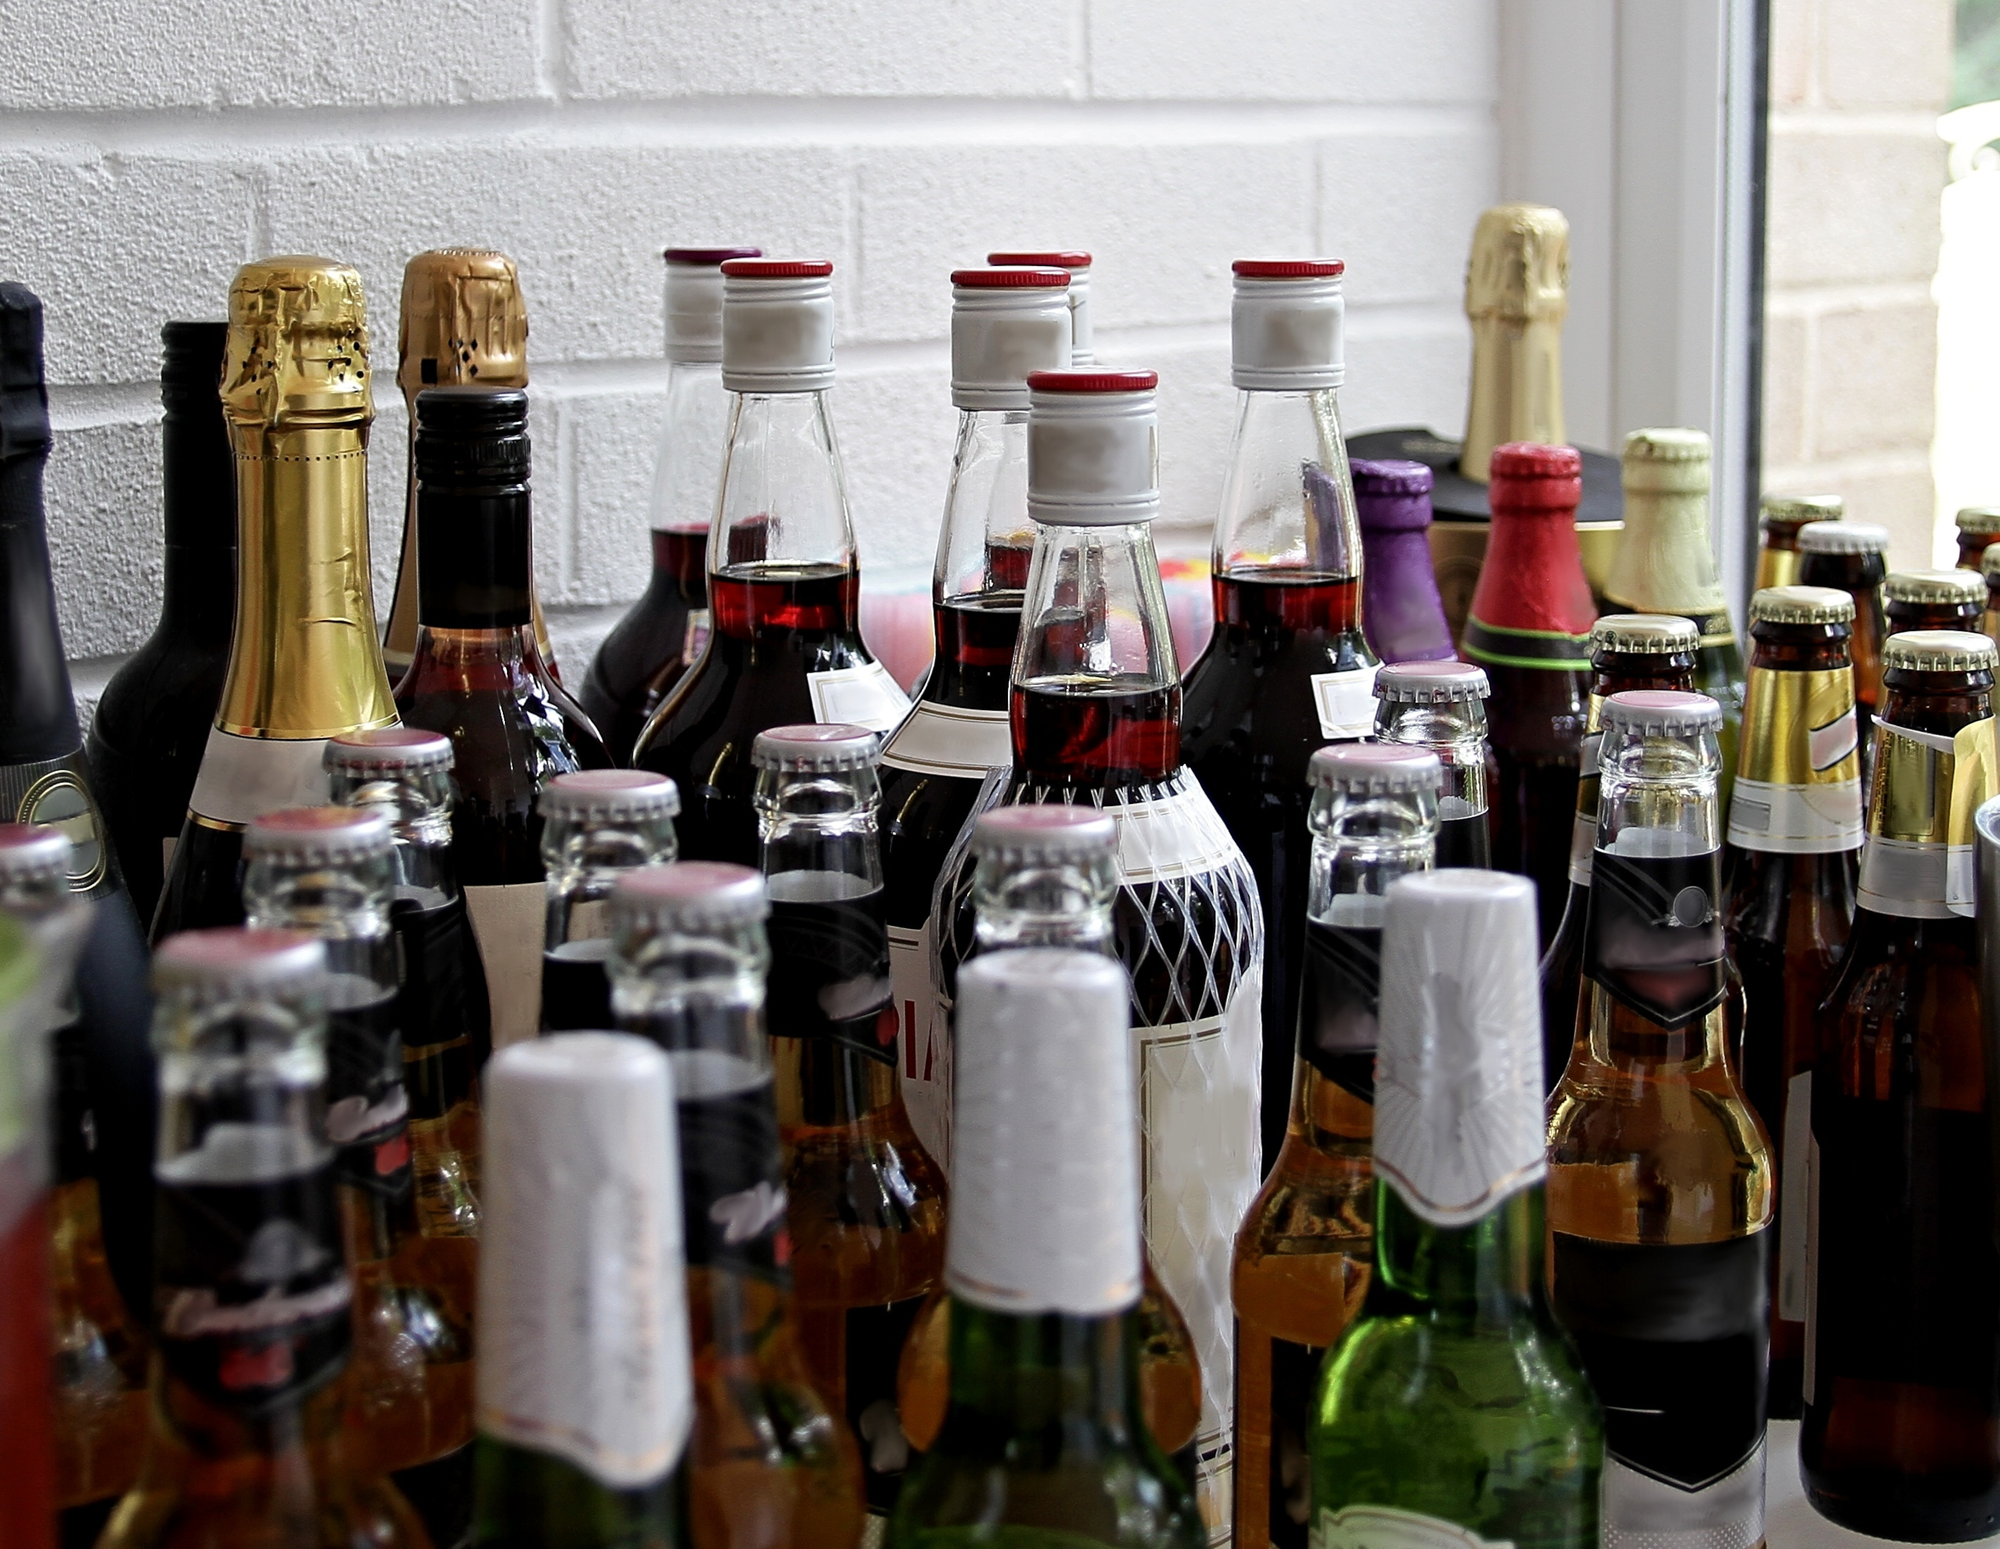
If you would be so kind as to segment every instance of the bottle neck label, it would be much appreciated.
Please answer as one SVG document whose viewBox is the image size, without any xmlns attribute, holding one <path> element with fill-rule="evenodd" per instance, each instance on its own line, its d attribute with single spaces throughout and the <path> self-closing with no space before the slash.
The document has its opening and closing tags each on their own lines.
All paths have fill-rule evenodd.
<svg viewBox="0 0 2000 1549">
<path fill-rule="evenodd" d="M 1996 723 L 1990 716 L 1960 728 L 1955 734 L 1934 733 L 1875 719 L 1875 776 L 1859 873 L 1858 905 L 1874 912 L 1910 918 L 1973 917 L 1976 897 L 1974 811 L 2000 787 L 2000 743 L 1996 743 Z"/>
<path fill-rule="evenodd" d="M 329 801 L 329 787 L 323 766 L 324 738 L 270 738 L 241 735 L 216 727 L 211 728 L 189 803 L 190 814 L 222 828 L 241 828 L 257 817 L 283 808 L 324 805 Z"/>
<path fill-rule="evenodd" d="M 896 1062 L 896 1013 L 892 1001 L 883 889 L 841 897 L 840 884 L 859 881 L 843 873 L 797 872 L 770 877 L 771 910 L 767 926 L 771 957 L 766 1014 L 768 1029 L 785 1039 L 826 1040 L 859 1057 L 893 1067 Z M 808 1113 L 808 1122 L 839 1122 Z M 804 1094 L 809 1105 L 814 1095 L 810 1089 Z"/>
<path fill-rule="evenodd" d="M 1720 891 L 1720 850 L 1678 855 L 1631 854 L 1599 848 L 1594 855 L 1584 972 L 1594 983 L 1636 1012 L 1666 1029 L 1684 1028 L 1720 1004 L 1726 991 L 1722 925 L 1717 903 Z M 1621 844 L 1652 831 L 1628 830 L 1619 836 Z"/>
<path fill-rule="evenodd" d="M 1349 1506 L 1339 1511 L 1321 1508 L 1308 1536 L 1308 1549 L 1516 1549 L 1512 1540 L 1487 1539 L 1450 1521 L 1385 1506 Z"/>
<path fill-rule="evenodd" d="M 909 700 L 884 667 L 873 661 L 856 666 L 807 673 L 807 683 L 816 722 L 854 724 L 884 734 L 894 731 L 910 710 Z"/>
<path fill-rule="evenodd" d="M 1480 664 L 1544 670 L 1586 673 L 1590 670 L 1588 632 L 1575 635 L 1549 631 L 1507 629 L 1482 623 L 1477 617 L 1467 617 L 1462 642 L 1465 655 Z"/>
<path fill-rule="evenodd" d="M 1739 764 L 1729 809 L 1728 842 L 1742 849 L 1790 854 L 1827 853 L 1856 849 L 1862 841 L 1862 798 L 1852 671 L 1845 667 L 1830 670 L 1792 671 L 1758 667 L 1749 673 Z"/>
<path fill-rule="evenodd" d="M 771 1073 L 734 1058 L 701 1052 L 671 1051 L 674 1069 L 684 1210 L 685 1254 L 687 1266 L 738 1273 L 789 1287 L 790 1238 L 787 1228 L 787 1203 Z M 726 1063 L 731 1073 L 719 1079 L 712 1073 Z"/>
<path fill-rule="evenodd" d="M 1013 763 L 1008 711 L 974 709 L 943 705 L 926 699 L 920 700 L 883 748 L 882 765 L 932 776 L 982 779 L 990 769 L 1008 767 Z"/>
<path fill-rule="evenodd" d="M 541 984 L 546 928 L 547 890 L 543 881 L 465 886 L 463 894 L 485 976 L 491 1023 L 491 1043 L 494 1051 L 536 1036 L 540 1030 Z"/>
<path fill-rule="evenodd" d="M 327 1135 L 336 1147 L 335 1174 L 340 1184 L 390 1201 L 406 1198 L 412 1185 L 408 1121 L 409 1105 L 402 1079 L 402 1042 L 397 1023 L 397 998 L 393 992 L 374 993 L 375 987 L 348 974 L 333 977 L 335 988 L 328 1020 Z"/>
<path fill-rule="evenodd" d="M 1372 663 L 1362 667 L 1313 675 L 1310 680 L 1322 736 L 1330 740 L 1356 740 L 1373 735 L 1375 716 L 1374 683 L 1380 665 Z"/>
</svg>

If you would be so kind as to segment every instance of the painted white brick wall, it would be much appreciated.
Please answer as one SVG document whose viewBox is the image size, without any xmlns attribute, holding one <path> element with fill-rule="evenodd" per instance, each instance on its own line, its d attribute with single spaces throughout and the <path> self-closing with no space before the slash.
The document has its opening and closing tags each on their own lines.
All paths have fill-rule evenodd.
<svg viewBox="0 0 2000 1549">
<path fill-rule="evenodd" d="M 158 326 L 169 317 L 221 317 L 235 266 L 271 252 L 324 252 L 356 264 L 367 284 L 380 383 L 391 381 L 401 265 L 417 249 L 461 243 L 497 246 L 518 260 L 531 309 L 539 580 L 572 671 L 646 578 L 645 506 L 663 394 L 660 248 L 669 242 L 754 241 L 770 252 L 835 259 L 841 378 L 836 404 L 866 574 L 929 565 L 955 428 L 946 392 L 947 271 L 998 246 L 1070 244 L 1094 251 L 1093 304 L 1101 356 L 1162 371 L 1162 462 L 1170 544 L 1200 550 L 1218 493 L 1233 402 L 1227 378 L 1229 260 L 1247 254 L 1335 252 L 1349 261 L 1349 427 L 1459 423 L 1468 339 L 1459 304 L 1464 250 L 1477 211 L 1498 196 L 1497 0 L 1260 0 L 1255 7 L 1191 0 L 354 0 L 333 9 L 266 0 L 11 0 L 0 16 L 0 272 L 44 297 L 57 443 L 47 490 L 64 634 L 84 699 L 154 625 L 159 579 Z M 393 390 L 379 397 L 371 470 L 377 604 L 386 603 L 402 506 L 404 416 Z"/>
</svg>

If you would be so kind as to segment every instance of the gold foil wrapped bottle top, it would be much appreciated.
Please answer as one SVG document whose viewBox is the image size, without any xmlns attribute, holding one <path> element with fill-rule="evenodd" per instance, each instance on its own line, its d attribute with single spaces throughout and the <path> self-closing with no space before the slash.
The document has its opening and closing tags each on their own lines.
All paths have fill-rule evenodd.
<svg viewBox="0 0 2000 1549">
<path fill-rule="evenodd" d="M 407 403 L 413 406 L 416 393 L 430 386 L 526 387 L 529 379 L 527 361 L 528 318 L 518 272 L 513 260 L 501 252 L 474 248 L 447 248 L 419 253 L 406 264 L 401 295 L 398 381 Z"/>
<path fill-rule="evenodd" d="M 1620 477 L 1625 493 L 1625 533 L 1604 589 L 1607 599 L 1630 611 L 1683 614 L 1702 622 L 1725 612 L 1726 605 L 1709 539 L 1710 442 L 1705 432 L 1683 428 L 1635 430 L 1625 438 Z"/>
<path fill-rule="evenodd" d="M 284 428 L 365 425 L 373 418 L 364 294 L 359 273 L 345 263 L 314 256 L 281 256 L 245 264 L 230 288 L 228 332 L 221 389 L 225 413 L 234 426 Z"/>
<path fill-rule="evenodd" d="M 1492 448 L 1512 441 L 1559 445 L 1567 443 L 1562 403 L 1559 338 L 1567 310 L 1569 224 L 1560 211 L 1540 205 L 1506 204 L 1484 210 L 1476 226 L 1466 275 L 1465 308 L 1473 329 L 1473 371 L 1460 473 L 1477 482 L 1486 483 Z"/>
</svg>

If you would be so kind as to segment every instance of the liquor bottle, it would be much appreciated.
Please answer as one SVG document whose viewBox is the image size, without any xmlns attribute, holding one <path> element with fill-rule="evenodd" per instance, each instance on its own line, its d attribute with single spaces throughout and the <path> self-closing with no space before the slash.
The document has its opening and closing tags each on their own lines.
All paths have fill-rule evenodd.
<svg viewBox="0 0 2000 1549">
<path fill-rule="evenodd" d="M 1235 1533 L 1237 1544 L 1307 1549 L 1309 1493 L 1306 1434 L 1319 1364 L 1361 1305 L 1373 1259 L 1374 1182 L 1370 1159 L 1382 912 L 1386 887 L 1400 876 L 1431 869 L 1439 833 L 1438 802 L 1443 773 L 1436 754 L 1424 748 L 1342 743 L 1316 752 L 1308 769 L 1314 791 L 1306 959 L 1286 1141 L 1236 1237 L 1232 1283 L 1238 1350 L 1235 1422 Z"/>
<path fill-rule="evenodd" d="M 581 1031 L 514 1046 L 494 1060 L 486 1084 L 491 1159 L 479 1293 L 479 1326 L 503 1358 L 480 1362 L 477 1381 L 476 1504 L 473 1543 L 485 1549 L 685 1549 L 689 1542 L 680 1472 L 693 1415 L 674 1087 L 666 1057 L 650 1043 L 624 1034 Z"/>
<path fill-rule="evenodd" d="M 286 257 L 245 264 L 231 283 L 229 332 L 220 389 L 234 457 L 238 543 L 236 605 L 227 678 L 152 924 L 155 943 L 178 931 L 241 921 L 242 831 L 263 812 L 326 801 L 323 742 L 348 731 L 395 725 L 397 716 L 379 650 L 370 588 L 366 448 L 373 415 L 364 299 L 359 275 L 346 265 L 324 258 Z"/>
<path fill-rule="evenodd" d="M 1855 607 L 1845 591 L 1791 586 L 1757 591 L 1751 602 L 1752 660 L 1739 774 L 1728 816 L 1724 924 L 1726 945 L 1744 980 L 1746 1002 L 1741 1083 L 1769 1138 L 1777 1176 L 1776 1229 L 1772 1251 L 1769 1412 L 1776 1418 L 1797 1419 L 1803 1353 L 1810 1085 L 1820 1043 L 1818 1015 L 1850 932 L 1863 817 L 1852 678 L 1846 653 Z"/>
<path fill-rule="evenodd" d="M 791 1250 L 770 1041 L 765 1032 L 765 985 L 771 962 L 763 923 L 769 913 L 763 879 L 750 870 L 721 863 L 685 862 L 627 872 L 613 893 L 613 1011 L 620 1028 L 650 1038 L 666 1051 L 673 1071 L 694 1374 L 694 1429 L 685 1467 L 693 1543 L 700 1549 L 854 1549 L 865 1521 L 861 1473 L 853 1437 L 813 1386 L 792 1289 Z"/>
<path fill-rule="evenodd" d="M 1493 688 L 1487 720 L 1498 772 L 1493 793 L 1495 866 L 1529 876 L 1537 884 L 1541 939 L 1546 946 L 1560 921 L 1587 708 L 1589 632 L 1596 613 L 1578 555 L 1573 516 L 1579 489 L 1579 457 L 1572 448 L 1511 444 L 1496 449 L 1491 460 L 1492 531 L 1462 638 L 1466 656 L 1486 669 Z"/>
<path fill-rule="evenodd" d="M 1090 306 L 1090 281 L 1093 255 L 1086 251 L 1070 249 L 1054 249 L 1041 251 L 1005 251 L 988 253 L 987 262 L 991 266 L 1060 269 L 1067 273 L 1066 301 L 1071 317 L 1071 346 L 1068 364 L 1074 367 L 1087 367 L 1096 364 Z"/>
<path fill-rule="evenodd" d="M 1882 596 L 1886 630 L 1889 634 L 1928 630 L 1943 630 L 1980 632 L 1987 599 L 1987 586 L 1980 572 L 1957 569 L 1889 572 L 1883 583 Z"/>
<path fill-rule="evenodd" d="M 1938 1542 L 1984 1538 L 2000 1528 L 2000 1408 L 1992 1374 L 2000 1364 L 2000 1258 L 1993 1241 L 1993 1099 L 1982 1048 L 1979 935 L 1971 898 L 1952 902 L 1959 824 L 1989 791 L 1995 740 L 1992 700 L 1996 650 L 1984 636 L 1946 632 L 1893 635 L 1883 649 L 1885 685 L 1853 930 L 1836 981 L 1821 1010 L 1822 1033 L 1811 1085 L 1808 1260 L 1801 1472 L 1809 1500 L 1822 1515 L 1859 1533 Z"/>
<path fill-rule="evenodd" d="M 541 666 L 532 644 L 528 399 L 518 389 L 429 388 L 417 396 L 415 454 L 421 563 L 416 653 L 395 694 L 404 724 L 445 734 L 454 746 L 457 799 L 451 814 L 454 858 L 484 965 L 495 1048 L 536 1034 L 546 905 L 537 792 L 553 775 L 610 763 L 594 727 Z"/>
<path fill-rule="evenodd" d="M 1589 897 L 1598 818 L 1600 723 L 1602 703 L 1612 694 L 1633 690 L 1692 691 L 1699 635 L 1692 620 L 1669 615 L 1615 614 L 1598 618 L 1590 637 L 1592 675 L 1568 868 L 1568 891 L 1557 933 L 1540 964 L 1544 1038 L 1544 1089 L 1554 1088 L 1568 1062 L 1578 1033 Z"/>
<path fill-rule="evenodd" d="M 0 1540 L 23 1549 L 54 1549 L 56 1516 L 53 1367 L 49 1358 L 52 1291 L 49 1262 L 47 1091 L 50 1086 L 46 1042 L 38 1036 L 42 1014 L 34 980 L 42 957 L 25 926 L 0 912 Z"/>
<path fill-rule="evenodd" d="M 670 247 L 665 250 L 666 412 L 657 452 L 650 499 L 651 574 L 647 589 L 601 642 L 576 696 L 618 762 L 628 762 L 644 723 L 705 649 L 710 629 L 706 558 L 724 447 L 729 400 L 721 385 L 723 261 L 762 255 L 756 247 Z"/>
<path fill-rule="evenodd" d="M 540 1025 L 543 1031 L 604 1029 L 613 1025 L 606 965 L 611 951 L 610 899 L 620 876 L 639 867 L 670 863 L 679 857 L 674 821 L 681 807 L 673 782 L 639 770 L 588 770 L 554 776 L 537 799 L 543 822 L 541 847 L 546 876 L 547 915 L 543 947 Z"/>
<path fill-rule="evenodd" d="M 1376 1077 L 1374 1262 L 1361 1312 L 1321 1366 L 1309 1435 L 1313 1544 L 1506 1544 L 1583 1549 L 1598 1544 L 1603 1421 L 1572 1347 L 1551 1315 L 1544 1289 L 1544 1161 L 1535 975 L 1536 913 L 1529 881 L 1489 871 L 1450 870 L 1403 878 L 1389 889 L 1383 923 Z"/>
<path fill-rule="evenodd" d="M 386 816 L 360 807 L 284 809 L 252 820 L 245 834 L 247 924 L 256 929 L 299 931 L 320 938 L 326 951 L 326 1139 L 332 1143 L 336 1212 L 353 1298 L 354 1346 L 345 1381 L 355 1452 L 393 1476 L 439 1547 L 463 1542 L 470 1524 L 477 1204 L 467 1191 L 454 1220 L 427 1223 L 418 1211 L 412 1165 L 408 1087 L 435 1085 L 445 1062 L 438 1050 L 409 1083 L 399 1014 L 397 938 L 391 920 L 397 869 L 394 842 Z"/>
<path fill-rule="evenodd" d="M 1755 579 L 1755 590 L 1799 584 L 1798 535 L 1805 526 L 1813 522 L 1842 519 L 1845 509 L 1844 497 L 1833 495 L 1778 496 L 1766 494 L 1759 501 L 1760 544 Z"/>
<path fill-rule="evenodd" d="M 227 669 L 236 579 L 236 515 L 230 442 L 216 391 L 227 334 L 227 323 L 172 321 L 162 328 L 164 569 L 160 618 L 152 634 L 106 683 L 85 743 L 105 823 L 139 916 L 150 920 L 162 887 L 167 861 L 180 833 Z"/>
<path fill-rule="evenodd" d="M 954 1202 L 944 1273 L 953 1298 L 949 1403 L 935 1444 L 911 1470 L 885 1537 L 892 1549 L 991 1539 L 1020 1544 L 1091 1543 L 1128 1549 L 1198 1549 L 1210 1540 L 1190 1489 L 1149 1434 L 1142 1410 L 1137 1310 L 1142 1278 L 1137 1091 L 1128 1038 L 1129 1003 L 1124 973 L 1098 953 L 1042 949 L 993 952 L 966 967 L 961 982 L 959 1128 L 962 1188 Z"/>
<path fill-rule="evenodd" d="M 1681 428 L 1636 430 L 1626 436 L 1621 470 L 1625 497 L 1625 533 L 1613 568 L 1604 585 L 1604 595 L 1614 610 L 1690 617 L 1701 634 L 1695 687 L 1722 706 L 1720 801 L 1726 813 L 1737 762 L 1746 672 L 1719 578 L 1710 535 L 1710 439 L 1703 431 Z"/>
<path fill-rule="evenodd" d="M 1958 548 L 1958 567 L 1979 570 L 1985 550 L 2000 539 L 2000 506 L 1960 508 L 1955 517 Z"/>
<path fill-rule="evenodd" d="M 933 892 L 947 859 L 991 772 L 1012 764 L 1007 724 L 1008 685 L 1033 537 L 1026 501 L 1027 373 L 1063 365 L 1070 359 L 1069 273 L 1060 267 L 955 270 L 951 327 L 953 402 L 961 414 L 933 580 L 935 659 L 910 715 L 889 739 L 882 756 L 883 862 L 894 1004 L 898 1012 L 904 1098 L 917 1135 L 940 1166 L 948 1166 L 950 1042 L 934 1020 L 930 966 Z"/>
<path fill-rule="evenodd" d="M 1845 590 L 1853 599 L 1856 609 L 1848 652 L 1852 665 L 1861 759 L 1860 778 L 1864 789 L 1871 783 L 1874 742 L 1871 723 L 1881 702 L 1883 679 L 1882 648 L 1888 634 L 1882 595 L 1886 574 L 1887 529 L 1881 525 L 1844 522 L 1815 523 L 1800 534 L 1800 584 Z"/>
<path fill-rule="evenodd" d="M 1374 733 L 1379 742 L 1429 749 L 1439 758 L 1444 777 L 1439 798 L 1439 829 L 1435 847 L 1438 866 L 1487 868 L 1491 863 L 1488 810 L 1491 775 L 1485 706 L 1491 688 L 1484 669 L 1454 660 L 1428 660 L 1386 665 L 1373 684 L 1377 703 Z"/>
<path fill-rule="evenodd" d="M 1362 546 L 1362 622 L 1368 646 L 1384 662 L 1449 659 L 1454 655 L 1454 645 L 1435 577 L 1428 534 L 1432 519 L 1430 496 L 1436 477 L 1426 464 L 1404 460 L 1352 459 L 1350 469 Z"/>
<path fill-rule="evenodd" d="M 907 698 L 863 644 L 858 628 L 859 570 L 839 451 L 827 400 L 834 381 L 831 262 L 753 259 L 724 262 L 722 386 L 731 394 L 729 431 L 707 561 L 713 630 L 708 648 L 648 721 L 633 750 L 632 764 L 674 779 L 687 811 L 684 852 L 692 858 L 754 865 L 758 854 L 749 752 L 756 733 L 773 725 L 839 721 L 890 732 L 908 710 Z"/>
<path fill-rule="evenodd" d="M 1549 1105 L 1547 1198 L 1552 1302 L 1605 1409 L 1604 1517 L 1608 1543 L 1665 1533 L 1749 1546 L 1764 1539 L 1768 1259 L 1777 1179 L 1765 1134 L 1739 1086 L 1726 1049 L 1727 982 L 1721 901 L 1722 824 L 1717 803 L 1722 708 L 1703 694 L 1641 690 L 1611 695 L 1601 709 L 1601 778 L 1586 957 L 1588 1021 Z"/>
<path fill-rule="evenodd" d="M 419 1549 L 430 1542 L 409 1503 L 367 1457 L 367 1440 L 344 1422 L 354 1291 L 344 1257 L 335 1141 L 329 1133 L 325 946 L 291 931 L 224 928 L 184 932 L 163 942 L 154 957 L 163 1107 L 158 1175 L 157 1322 L 149 1440 L 138 1482 L 115 1509 L 99 1549 L 158 1549 L 192 1543 L 297 1543 Z"/>
<path fill-rule="evenodd" d="M 1304 927 L 1308 758 L 1326 741 L 1363 739 L 1373 730 L 1376 658 L 1361 632 L 1361 544 L 1336 394 L 1344 375 L 1340 260 L 1238 261 L 1233 265 L 1232 378 L 1239 391 L 1236 427 L 1211 551 L 1215 628 L 1205 652 L 1186 673 L 1181 719 L 1181 757 L 1250 864 L 1264 915 L 1261 1141 L 1264 1157 L 1275 1157 L 1285 1133 Z"/>
<path fill-rule="evenodd" d="M 897 1371 L 906 1336 L 944 1269 L 946 1196 L 944 1176 L 912 1128 L 900 1089 L 879 841 L 878 738 L 864 728 L 828 724 L 773 728 L 758 735 L 753 750 L 762 865 L 769 897 L 770 988 L 767 1006 L 791 1238 L 795 1309 L 805 1358 L 818 1390 L 856 1436 L 870 1518 L 886 1519 L 894 1506 L 911 1450 L 898 1413 Z"/>
</svg>

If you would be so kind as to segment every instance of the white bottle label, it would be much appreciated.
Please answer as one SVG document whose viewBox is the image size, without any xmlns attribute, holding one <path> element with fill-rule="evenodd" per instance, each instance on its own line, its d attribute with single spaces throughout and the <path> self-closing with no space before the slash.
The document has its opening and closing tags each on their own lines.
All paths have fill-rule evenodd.
<svg viewBox="0 0 2000 1549">
<path fill-rule="evenodd" d="M 923 774 L 981 779 L 989 769 L 1011 766 L 1012 752 L 1008 712 L 957 708 L 920 700 L 883 749 L 881 764 Z"/>
<path fill-rule="evenodd" d="M 491 1012 L 491 1035 L 494 1051 L 536 1036 L 539 1030 L 542 963 L 546 930 L 547 891 L 543 882 L 465 887 L 463 892 L 485 972 Z"/>
<path fill-rule="evenodd" d="M 1823 784 L 1777 784 L 1738 775 L 1733 785 L 1727 832 L 1728 842 L 1741 848 L 1781 853 L 1824 853 L 1857 848 L 1863 840 L 1863 805 L 1859 779 Z"/>
<path fill-rule="evenodd" d="M 1752 1549 L 1764 1539 L 1766 1448 L 1761 1440 L 1749 1457 L 1723 1478 L 1691 1491 L 1628 1466 L 1616 1457 L 1606 1455 L 1603 1477 L 1603 1549 Z"/>
<path fill-rule="evenodd" d="M 1378 666 L 1370 665 L 1362 668 L 1313 675 L 1311 681 L 1322 735 L 1331 740 L 1351 740 L 1372 735 L 1375 716 L 1374 684 Z"/>
<path fill-rule="evenodd" d="M 898 1021 L 901 1089 L 913 1127 L 921 1143 L 947 1175 L 951 1109 L 950 1052 L 931 979 L 929 930 L 890 926 L 888 930 L 892 992 Z"/>
<path fill-rule="evenodd" d="M 322 764 L 325 739 L 290 739 L 245 737 L 212 727 L 189 802 L 191 813 L 218 823 L 243 826 L 265 813 L 293 807 L 326 805 L 330 787 Z"/>
<path fill-rule="evenodd" d="M 881 664 L 872 662 L 860 666 L 808 673 L 807 680 L 816 720 L 821 724 L 836 723 L 851 724 L 882 733 L 893 731 L 910 709 L 908 698 Z"/>
<path fill-rule="evenodd" d="M 1322 1507 L 1309 1533 L 1309 1549 L 1514 1549 L 1512 1540 L 1489 1540 L 1446 1520 L 1384 1506 L 1348 1506 L 1337 1512 Z"/>
</svg>

